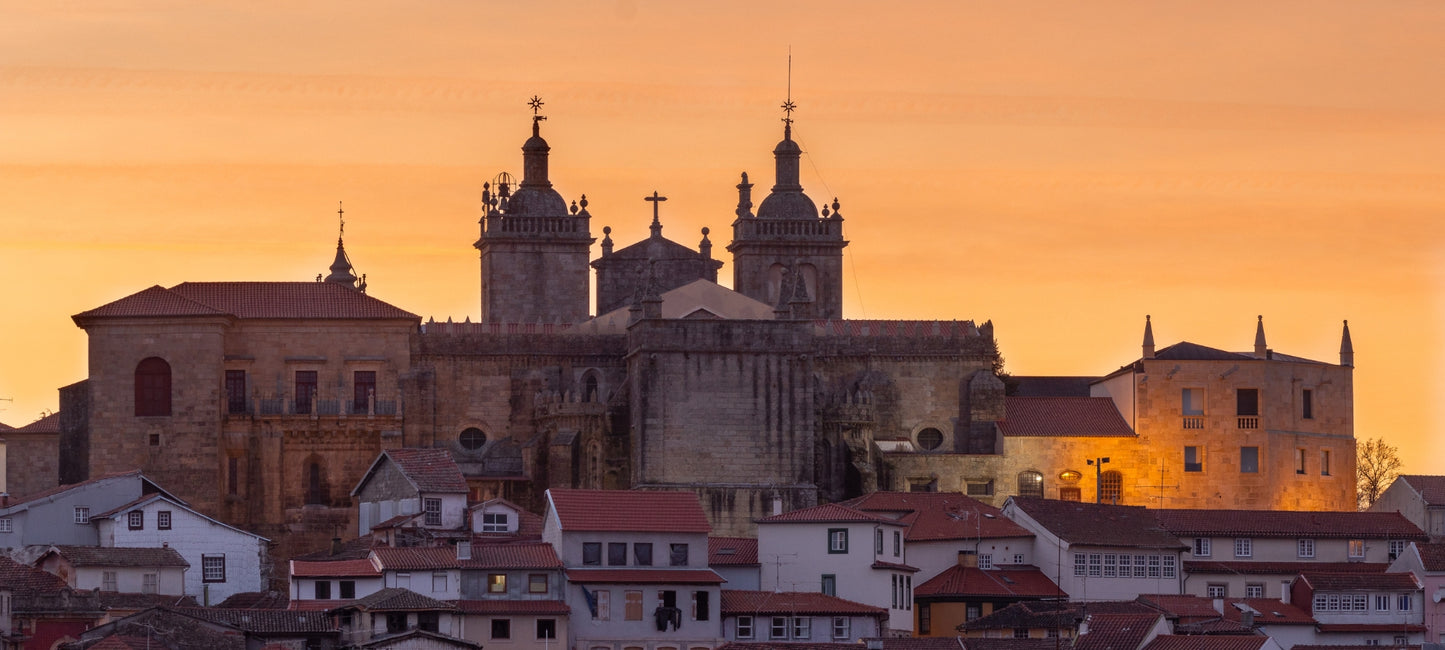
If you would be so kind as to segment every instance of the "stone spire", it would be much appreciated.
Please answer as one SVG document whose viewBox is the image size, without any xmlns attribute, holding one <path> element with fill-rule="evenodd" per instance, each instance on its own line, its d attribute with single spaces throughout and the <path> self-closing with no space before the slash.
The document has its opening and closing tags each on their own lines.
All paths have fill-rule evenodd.
<svg viewBox="0 0 1445 650">
<path fill-rule="evenodd" d="M 344 212 L 339 201 L 338 208 L 338 213 L 340 228 L 335 258 L 329 269 L 331 273 L 325 278 L 325 282 L 340 284 L 349 288 L 357 289 L 358 278 L 354 272 L 348 256 L 345 251 L 343 242 L 344 232 Z M 364 283 L 360 288 L 364 290 Z"/>
<path fill-rule="evenodd" d="M 1254 352 L 1256 357 L 1263 359 L 1268 357 L 1268 347 L 1266 342 L 1266 338 L 1262 321 L 1262 315 L 1259 315 L 1257 325 L 1254 343 Z"/>
<path fill-rule="evenodd" d="M 1347 319 L 1344 322 L 1340 350 L 1340 366 L 1354 367 L 1354 352 Z"/>
<path fill-rule="evenodd" d="M 1145 359 L 1151 359 L 1155 358 L 1155 343 L 1152 328 L 1151 319 L 1150 315 L 1146 315 L 1146 328 L 1145 326 L 1142 348 L 1142 357 Z"/>
</svg>

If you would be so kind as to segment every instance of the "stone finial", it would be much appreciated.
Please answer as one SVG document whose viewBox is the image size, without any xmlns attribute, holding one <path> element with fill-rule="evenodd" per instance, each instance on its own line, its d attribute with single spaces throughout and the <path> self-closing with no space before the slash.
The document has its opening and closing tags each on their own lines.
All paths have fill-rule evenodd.
<svg viewBox="0 0 1445 650">
<path fill-rule="evenodd" d="M 699 244 L 699 250 L 700 254 L 703 259 L 711 259 L 711 253 L 712 245 L 709 239 L 710 230 L 707 226 L 701 228 L 702 239 Z"/>
<path fill-rule="evenodd" d="M 1266 338 L 1262 321 L 1262 315 L 1259 315 L 1257 325 L 1254 343 L 1254 353 L 1257 358 L 1267 358 L 1268 354 L 1268 347 L 1266 342 Z"/>
<path fill-rule="evenodd" d="M 838 198 L 835 196 L 831 205 L 832 211 L 832 219 L 842 219 L 840 211 L 840 204 Z"/>
<path fill-rule="evenodd" d="M 579 202 L 580 210 L 580 216 L 590 216 L 587 210 L 588 205 L 588 201 L 586 195 L 582 194 Z"/>
<path fill-rule="evenodd" d="M 735 212 L 738 218 L 748 218 L 753 216 L 751 210 L 753 205 L 751 201 L 751 191 L 753 184 L 749 182 L 747 173 L 742 171 L 741 178 L 741 182 L 736 186 L 739 192 L 739 200 L 737 208 Z"/>
<path fill-rule="evenodd" d="M 1146 314 L 1146 325 L 1144 333 L 1142 349 L 1143 349 L 1142 356 L 1145 359 L 1151 359 L 1155 358 L 1155 343 L 1152 329 L 1151 316 Z"/>
<path fill-rule="evenodd" d="M 604 226 L 603 230 L 604 236 L 601 246 L 602 255 L 605 257 L 612 254 L 614 244 L 610 237 L 611 230 L 610 226 Z"/>
<path fill-rule="evenodd" d="M 1340 366 L 1354 367 L 1354 352 L 1349 328 L 1347 320 L 1344 320 L 1340 350 Z"/>
</svg>

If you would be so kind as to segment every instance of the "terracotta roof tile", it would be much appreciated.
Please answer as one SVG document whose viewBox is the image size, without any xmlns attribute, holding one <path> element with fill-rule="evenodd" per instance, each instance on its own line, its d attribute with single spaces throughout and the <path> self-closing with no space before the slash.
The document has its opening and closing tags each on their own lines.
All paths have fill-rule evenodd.
<svg viewBox="0 0 1445 650">
<path fill-rule="evenodd" d="M 527 600 L 499 599 L 497 600 L 461 600 L 455 601 L 458 610 L 465 614 L 496 615 L 550 615 L 565 616 L 570 614 L 570 608 L 565 602 L 558 600 Z"/>
<path fill-rule="evenodd" d="M 15 429 L 13 429 L 13 433 L 60 434 L 60 413 L 56 412 L 47 415 L 31 423 Z"/>
<path fill-rule="evenodd" d="M 869 641 L 879 640 L 884 650 L 964 650 L 964 641 L 969 641 L 956 637 L 877 637 L 864 639 L 864 646 Z M 1041 648 L 1037 650 L 1059 650 L 1051 646 L 1047 649 Z"/>
<path fill-rule="evenodd" d="M 1326 645 L 1302 644 L 1293 645 L 1291 650 L 1379 650 L 1381 646 L 1343 644 L 1339 645 L 1330 644 Z M 1392 650 L 1422 650 L 1423 646 L 1419 644 L 1413 644 L 1401 646 L 1391 646 Z"/>
<path fill-rule="evenodd" d="M 885 609 L 851 601 L 817 592 L 779 592 L 723 589 L 721 593 L 721 611 L 724 616 L 743 614 L 843 615 L 872 615 L 883 616 L 888 613 Z"/>
<path fill-rule="evenodd" d="M 289 597 L 285 592 L 273 591 L 256 591 L 252 592 L 239 592 L 228 597 L 214 606 L 222 608 L 237 609 L 287 609 Z"/>
<path fill-rule="evenodd" d="M 726 581 L 712 570 L 704 569 L 567 569 L 566 574 L 567 579 L 572 582 L 582 584 L 720 584 Z"/>
<path fill-rule="evenodd" d="M 419 317 L 368 295 L 334 283 L 318 282 L 186 282 L 167 289 L 155 286 L 72 317 L 83 328 L 88 321 L 99 318 L 130 317 L 162 317 L 231 316 L 244 319 L 390 319 L 420 321 Z"/>
<path fill-rule="evenodd" d="M 1120 414 L 1112 399 L 1105 397 L 1007 397 L 1005 405 L 1006 418 L 997 424 L 1003 436 L 1016 437 L 1135 437 L 1135 433 Z"/>
<path fill-rule="evenodd" d="M 993 639 L 981 638 L 963 638 L 962 642 L 966 650 L 1071 650 L 1073 646 L 1073 640 L 1060 638 L 1026 639 L 1002 638 Z M 885 642 L 885 650 L 888 650 L 888 646 Z"/>
<path fill-rule="evenodd" d="M 1429 537 L 1414 524 L 1397 512 L 1343 512 L 1256 510 L 1205 510 L 1157 509 L 1153 511 L 1164 529 L 1180 537 L 1207 536 L 1232 537 L 1270 537 L 1293 538 L 1304 537 L 1354 539 L 1385 538 L 1425 541 Z"/>
<path fill-rule="evenodd" d="M 353 601 L 342 607 L 373 611 L 422 610 L 443 610 L 450 611 L 456 609 L 454 604 L 430 598 L 407 589 L 391 587 L 383 589 Z"/>
<path fill-rule="evenodd" d="M 1148 634 L 1160 620 L 1161 615 L 1157 613 L 1143 614 L 1090 614 L 1088 621 L 1088 632 L 1076 639 L 1075 650 L 1139 650 Z"/>
<path fill-rule="evenodd" d="M 1174 549 L 1185 548 L 1178 537 L 1160 528 L 1157 518 L 1148 509 L 1138 506 L 1121 506 L 1012 496 L 1008 502 L 1047 529 L 1073 545 Z"/>
<path fill-rule="evenodd" d="M 0 554 L 0 585 L 4 585 L 13 591 L 16 596 L 39 594 L 54 594 L 67 587 L 66 582 L 57 576 L 43 570 L 17 563 L 4 554 Z"/>
<path fill-rule="evenodd" d="M 1064 601 L 1021 601 L 1009 605 L 990 614 L 957 626 L 959 630 L 1013 629 L 1020 628 L 1063 628 L 1072 629 L 1086 614 L 1102 614 L 1121 613 L 1158 615 L 1158 609 L 1135 601 L 1068 602 Z"/>
<path fill-rule="evenodd" d="M 79 546 L 53 546 L 41 558 L 55 552 L 76 567 L 174 567 L 185 568 L 191 565 L 175 549 L 167 547 L 154 548 Z"/>
<path fill-rule="evenodd" d="M 1270 637 L 1262 635 L 1160 635 L 1145 646 L 1145 650 L 1257 650 L 1270 641 Z"/>
<path fill-rule="evenodd" d="M 369 559 L 352 559 L 335 561 L 311 561 L 291 560 L 290 565 L 290 572 L 292 577 L 375 577 L 382 574 Z"/>
<path fill-rule="evenodd" d="M 375 648 L 395 648 L 399 650 L 415 648 L 443 648 L 448 647 L 481 650 L 483 645 L 460 638 L 415 628 L 406 631 L 390 634 L 385 634 L 357 643 L 353 647 L 358 649 Z"/>
<path fill-rule="evenodd" d="M 1419 552 L 1422 561 L 1423 567 L 1426 571 L 1445 571 L 1445 544 L 1435 543 L 1423 544 L 1419 542 L 1415 545 Z"/>
<path fill-rule="evenodd" d="M 328 611 L 352 604 L 355 599 L 310 599 L 306 600 L 294 600 L 289 602 L 286 609 L 293 611 Z"/>
<path fill-rule="evenodd" d="M 160 286 L 156 285 L 136 293 L 87 311 L 77 314 L 72 317 L 79 325 L 84 320 L 96 318 L 170 316 L 174 317 L 191 316 L 221 316 L 227 314 L 224 310 L 201 303 Z"/>
<path fill-rule="evenodd" d="M 466 481 L 450 452 L 444 449 L 404 448 L 384 451 L 383 454 L 392 460 L 403 474 L 416 485 L 418 491 L 426 493 L 467 493 L 468 489 Z"/>
<path fill-rule="evenodd" d="M 1136 601 L 1155 608 L 1174 617 L 1178 617 L 1185 620 L 1207 618 L 1218 618 L 1221 614 L 1213 608 L 1213 600 L 1205 597 L 1193 595 L 1159 594 L 1145 594 L 1137 597 Z"/>
<path fill-rule="evenodd" d="M 197 608 L 178 608 L 177 611 L 208 621 L 230 625 L 252 633 L 270 634 L 310 633 L 335 631 L 336 627 L 324 612 L 264 609 L 232 609 L 199 607 Z"/>
<path fill-rule="evenodd" d="M 144 636 L 138 636 L 114 634 L 105 637 L 95 644 L 88 646 L 86 650 L 144 650 L 159 645 L 155 641 Z"/>
<path fill-rule="evenodd" d="M 11 431 L 15 428 L 2 422 L 0 422 L 0 432 Z"/>
<path fill-rule="evenodd" d="M 953 565 L 914 588 L 915 597 L 942 596 L 982 596 L 1027 598 L 1068 597 L 1065 593 L 1037 567 L 1001 567 L 989 570 Z"/>
<path fill-rule="evenodd" d="M 1316 622 L 1309 612 L 1296 605 L 1282 602 L 1278 599 L 1258 598 L 1231 598 L 1226 600 L 1223 618 L 1233 621 L 1243 621 L 1243 611 L 1240 606 L 1246 606 L 1258 612 L 1255 616 L 1255 623 L 1259 625 L 1312 625 Z"/>
<path fill-rule="evenodd" d="M 894 519 L 864 512 L 838 503 L 828 503 L 758 519 L 755 522 L 761 524 L 786 523 L 879 523 L 888 525 L 905 526 L 900 522 Z"/>
<path fill-rule="evenodd" d="M 1390 565 L 1382 563 L 1341 562 L 1337 563 L 1323 562 L 1207 561 L 1184 561 L 1183 565 L 1185 572 L 1191 574 L 1260 575 L 1296 575 L 1302 572 L 1343 573 L 1384 573 Z"/>
<path fill-rule="evenodd" d="M 709 537 L 709 566 L 759 566 L 758 551 L 758 542 L 756 538 L 734 537 Z"/>
<path fill-rule="evenodd" d="M 855 643 L 794 642 L 742 642 L 732 641 L 718 646 L 716 650 L 861 650 L 863 645 Z"/>
<path fill-rule="evenodd" d="M 101 608 L 114 612 L 121 610 L 129 610 L 138 611 L 157 606 L 174 607 L 198 607 L 199 605 L 193 596 L 183 596 L 135 593 L 96 591 Z"/>
<path fill-rule="evenodd" d="M 462 561 L 461 568 L 486 569 L 561 569 L 563 564 L 556 554 L 553 546 L 547 543 L 520 542 L 496 544 L 472 544 L 471 559 Z"/>
<path fill-rule="evenodd" d="M 1445 505 L 1445 476 L 1431 475 L 1401 475 L 1398 480 L 1403 481 L 1421 495 L 1426 505 Z"/>
<path fill-rule="evenodd" d="M 916 572 L 921 569 L 904 563 L 896 563 L 879 560 L 875 560 L 870 567 L 874 569 L 895 570 L 910 572 Z"/>
<path fill-rule="evenodd" d="M 1032 538 L 1033 533 L 1004 517 L 1000 509 L 957 492 L 876 492 L 842 502 L 842 504 L 863 511 L 897 518 L 908 526 L 904 537 L 910 542 L 969 539 Z"/>
<path fill-rule="evenodd" d="M 547 491 L 550 502 L 558 517 L 563 531 L 616 532 L 664 532 L 709 533 L 711 527 L 695 493 L 675 491 L 618 490 L 572 490 L 555 488 Z"/>
<path fill-rule="evenodd" d="M 1315 591 L 1387 590 L 1419 590 L 1422 585 L 1412 573 L 1320 573 L 1306 572 L 1299 575 Z"/>
</svg>

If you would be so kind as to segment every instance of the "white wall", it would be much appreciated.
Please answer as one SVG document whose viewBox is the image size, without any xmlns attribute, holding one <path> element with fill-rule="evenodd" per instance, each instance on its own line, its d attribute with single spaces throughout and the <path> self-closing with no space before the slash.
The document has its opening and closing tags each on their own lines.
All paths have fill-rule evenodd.
<svg viewBox="0 0 1445 650">
<path fill-rule="evenodd" d="M 236 593 L 262 591 L 267 587 L 261 575 L 262 567 L 270 569 L 266 557 L 266 540 L 209 519 L 182 506 L 162 498 L 149 501 L 140 507 L 144 514 L 144 529 L 128 530 L 127 511 L 119 512 L 102 526 L 101 546 L 128 547 L 159 547 L 167 545 L 176 550 L 191 566 L 185 576 L 185 593 L 194 596 L 202 605 L 215 604 Z M 203 582 L 203 556 L 224 555 L 226 574 L 224 582 Z M 160 511 L 171 511 L 171 530 L 158 530 L 156 514 Z"/>
<path fill-rule="evenodd" d="M 838 523 L 765 523 L 758 526 L 759 559 L 761 566 L 761 590 L 821 592 L 823 574 L 835 575 L 837 597 L 890 610 L 888 624 L 891 629 L 912 629 L 911 588 L 900 607 L 894 607 L 892 579 L 896 575 L 905 577 L 915 586 L 923 580 L 909 572 L 872 568 L 875 562 L 910 564 L 909 547 L 905 539 L 898 556 L 893 556 L 893 531 L 903 531 L 902 525 L 861 522 Z M 847 529 L 848 547 L 846 553 L 829 553 L 829 529 Z M 881 555 L 875 552 L 875 530 L 883 530 L 884 541 Z"/>
</svg>

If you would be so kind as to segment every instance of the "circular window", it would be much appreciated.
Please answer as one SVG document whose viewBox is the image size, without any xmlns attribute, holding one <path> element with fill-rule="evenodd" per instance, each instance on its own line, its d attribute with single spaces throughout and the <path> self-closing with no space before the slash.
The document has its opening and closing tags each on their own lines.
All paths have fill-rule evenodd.
<svg viewBox="0 0 1445 650">
<path fill-rule="evenodd" d="M 477 428 L 474 427 L 465 429 L 460 435 L 459 442 L 466 450 L 477 450 L 484 446 L 487 442 L 487 438 L 484 432 Z"/>
<path fill-rule="evenodd" d="M 938 449 L 943 444 L 943 435 L 937 428 L 925 428 L 917 434 L 917 442 L 920 448 L 924 450 L 930 451 Z"/>
</svg>

